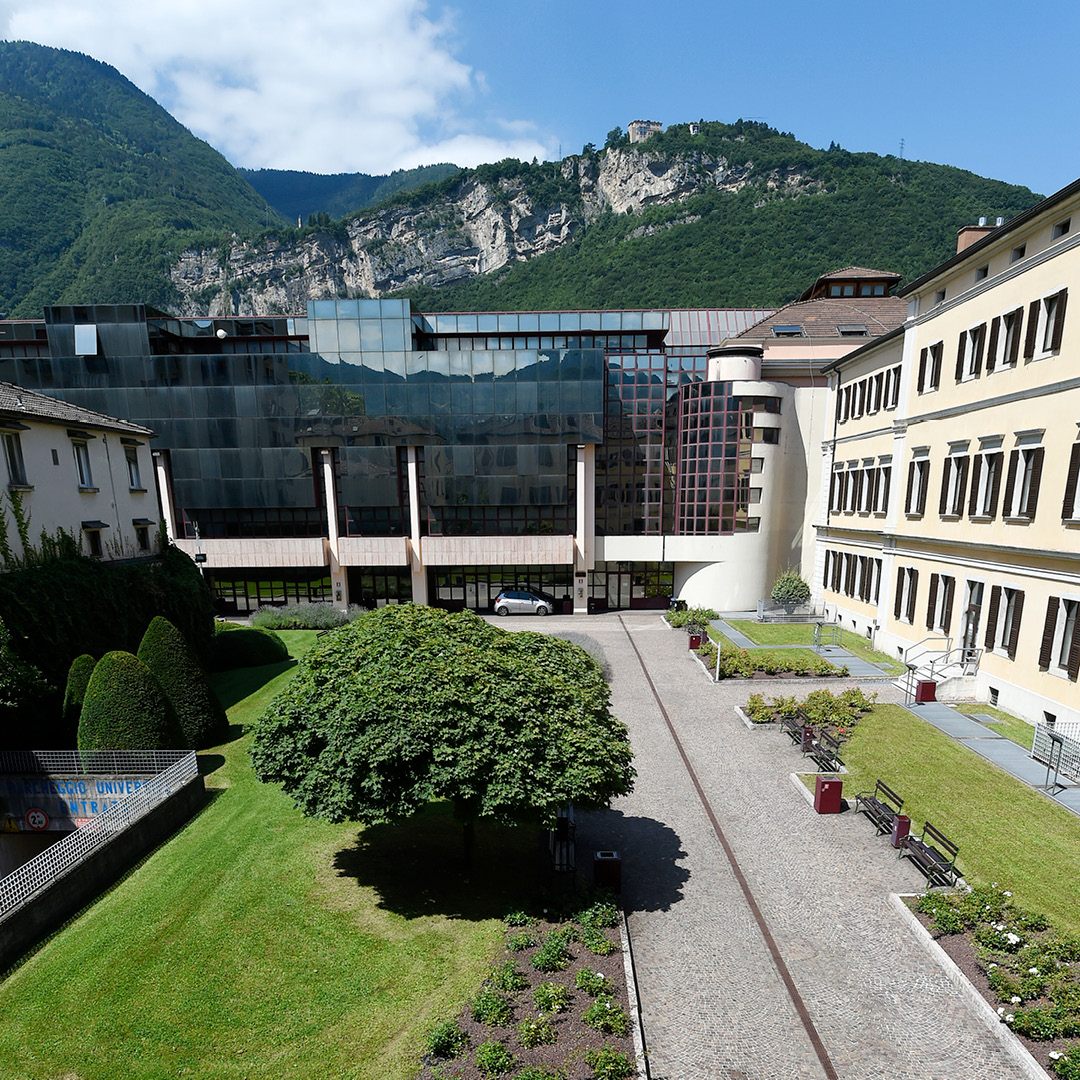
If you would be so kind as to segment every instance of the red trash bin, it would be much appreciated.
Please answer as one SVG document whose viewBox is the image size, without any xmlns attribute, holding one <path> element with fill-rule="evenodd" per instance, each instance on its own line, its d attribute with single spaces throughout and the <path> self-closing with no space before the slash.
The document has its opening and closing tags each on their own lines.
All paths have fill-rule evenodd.
<svg viewBox="0 0 1080 1080">
<path fill-rule="evenodd" d="M 910 826 L 911 822 L 909 816 L 897 814 L 894 819 L 891 837 L 892 846 L 897 849 L 901 848 L 903 840 L 910 832 Z"/>
<path fill-rule="evenodd" d="M 688 640 L 690 641 L 688 646 L 690 650 L 695 650 L 701 647 L 702 637 L 700 634 L 690 634 Z"/>
<path fill-rule="evenodd" d="M 929 680 L 917 681 L 915 699 L 916 703 L 927 703 L 936 701 L 936 682 Z"/>
<path fill-rule="evenodd" d="M 621 859 L 617 851 L 610 850 L 606 851 L 597 851 L 594 856 L 594 882 L 596 886 L 609 888 L 615 892 L 621 892 Z"/>
<path fill-rule="evenodd" d="M 842 781 L 839 776 L 832 774 L 819 774 L 816 778 L 816 784 L 814 802 L 814 808 L 820 814 L 826 814 L 839 813 L 841 808 L 842 788 Z"/>
</svg>

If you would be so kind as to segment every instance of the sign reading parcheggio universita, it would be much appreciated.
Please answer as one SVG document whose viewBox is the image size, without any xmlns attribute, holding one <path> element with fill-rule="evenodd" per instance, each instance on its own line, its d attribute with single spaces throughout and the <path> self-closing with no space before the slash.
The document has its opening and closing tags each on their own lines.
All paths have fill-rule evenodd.
<svg viewBox="0 0 1080 1080">
<path fill-rule="evenodd" d="M 8 775 L 0 779 L 0 808 L 6 822 L 14 821 L 19 831 L 71 831 L 99 816 L 120 800 L 138 790 L 149 780 L 148 776 L 75 776 L 53 777 L 37 775 L 14 776 Z"/>
</svg>

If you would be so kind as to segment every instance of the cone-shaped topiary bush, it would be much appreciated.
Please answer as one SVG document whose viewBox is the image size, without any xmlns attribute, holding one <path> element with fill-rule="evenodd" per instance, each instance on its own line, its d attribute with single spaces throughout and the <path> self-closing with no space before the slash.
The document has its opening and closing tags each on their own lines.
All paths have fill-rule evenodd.
<svg viewBox="0 0 1080 1080">
<path fill-rule="evenodd" d="M 214 635 L 211 647 L 211 662 L 213 670 L 221 671 L 244 667 L 262 666 L 289 660 L 288 650 L 282 639 L 272 631 L 249 628 L 242 628 Z"/>
<path fill-rule="evenodd" d="M 183 635 L 171 622 L 160 616 L 155 616 L 148 626 L 138 649 L 138 656 L 156 677 L 175 711 L 187 742 L 192 748 L 200 749 L 223 742 L 227 735 L 228 723 L 225 712 L 207 682 L 204 672 Z"/>
<path fill-rule="evenodd" d="M 175 712 L 156 678 L 146 665 L 133 654 L 121 651 L 105 653 L 95 666 L 86 690 L 78 731 L 78 748 L 83 751 L 125 749 L 188 749 L 187 744 Z"/>
<path fill-rule="evenodd" d="M 74 659 L 69 669 L 63 702 L 63 719 L 65 728 L 74 734 L 77 730 L 82 707 L 87 686 L 96 663 L 94 657 L 89 654 L 82 654 Z"/>
</svg>

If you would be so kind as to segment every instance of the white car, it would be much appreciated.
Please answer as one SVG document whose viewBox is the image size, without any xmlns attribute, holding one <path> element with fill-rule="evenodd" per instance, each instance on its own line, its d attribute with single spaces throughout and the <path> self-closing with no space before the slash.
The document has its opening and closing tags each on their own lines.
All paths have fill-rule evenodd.
<svg viewBox="0 0 1080 1080">
<path fill-rule="evenodd" d="M 550 614 L 554 608 L 554 599 L 547 594 L 537 591 L 522 589 L 509 589 L 500 592 L 493 603 L 493 609 L 496 615 L 503 616 L 510 614 L 533 614 L 543 616 Z"/>
</svg>

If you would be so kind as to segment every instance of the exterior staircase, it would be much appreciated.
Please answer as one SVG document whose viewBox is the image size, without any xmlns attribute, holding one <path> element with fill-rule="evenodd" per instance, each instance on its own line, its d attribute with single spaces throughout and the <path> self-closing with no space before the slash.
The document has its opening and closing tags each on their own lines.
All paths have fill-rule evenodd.
<svg viewBox="0 0 1080 1080">
<path fill-rule="evenodd" d="M 931 635 L 908 647 L 904 654 L 906 672 L 895 681 L 895 685 L 904 692 L 907 700 L 916 700 L 918 683 L 931 682 L 935 684 L 935 699 L 945 701 L 970 700 L 976 692 L 977 676 L 983 650 L 955 644 L 951 636 Z"/>
</svg>

